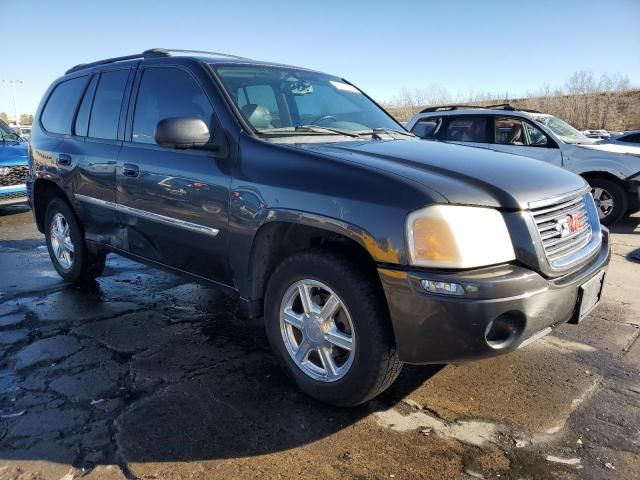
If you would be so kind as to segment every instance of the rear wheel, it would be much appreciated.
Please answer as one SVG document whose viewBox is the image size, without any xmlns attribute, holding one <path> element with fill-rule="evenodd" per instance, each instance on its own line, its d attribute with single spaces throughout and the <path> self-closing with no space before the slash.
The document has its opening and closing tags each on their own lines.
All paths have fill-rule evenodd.
<svg viewBox="0 0 640 480">
<path fill-rule="evenodd" d="M 53 198 L 48 205 L 45 217 L 45 234 L 49 255 L 56 270 L 65 281 L 76 284 L 81 284 L 93 280 L 103 272 L 105 265 L 106 258 L 105 254 L 97 255 L 89 252 L 84 239 L 84 235 L 76 218 L 68 204 L 60 198 Z"/>
<path fill-rule="evenodd" d="M 400 373 L 402 365 L 397 356 L 383 294 L 372 280 L 345 257 L 328 250 L 314 250 L 293 255 L 277 267 L 268 284 L 265 302 L 265 321 L 268 338 L 281 364 L 301 390 L 316 399 L 339 406 L 352 406 L 366 402 L 388 388 Z"/>
<path fill-rule="evenodd" d="M 611 180 L 603 178 L 594 178 L 589 181 L 591 188 L 591 193 L 595 201 L 601 223 L 608 226 L 612 225 L 620 220 L 627 210 L 628 199 L 625 190 L 617 183 Z"/>
</svg>

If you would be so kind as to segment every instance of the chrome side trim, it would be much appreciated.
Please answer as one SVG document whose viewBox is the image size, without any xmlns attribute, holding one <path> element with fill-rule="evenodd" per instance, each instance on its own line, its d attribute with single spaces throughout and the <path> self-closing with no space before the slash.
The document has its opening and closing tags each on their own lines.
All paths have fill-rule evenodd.
<svg viewBox="0 0 640 480">
<path fill-rule="evenodd" d="M 82 201 L 132 215 L 141 218 L 200 233 L 215 237 L 220 233 L 219 229 L 169 217 L 159 214 L 111 202 L 80 194 L 75 194 L 75 198 Z"/>
<path fill-rule="evenodd" d="M 111 202 L 80 194 L 75 194 L 75 198 L 78 200 L 95 205 L 117 210 L 117 206 L 116 203 Z"/>
<path fill-rule="evenodd" d="M 188 230 L 213 236 L 217 236 L 219 233 L 219 229 L 189 222 L 146 211 L 123 205 L 117 203 L 117 211 L 130 214 L 138 217 L 181 228 Z"/>
</svg>

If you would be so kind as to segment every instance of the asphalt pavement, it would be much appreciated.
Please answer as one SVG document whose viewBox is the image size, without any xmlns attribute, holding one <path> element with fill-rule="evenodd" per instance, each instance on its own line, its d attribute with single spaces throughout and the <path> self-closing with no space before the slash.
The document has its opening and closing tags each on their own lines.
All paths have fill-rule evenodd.
<svg viewBox="0 0 640 480">
<path fill-rule="evenodd" d="M 601 306 L 579 325 L 563 325 L 550 335 L 510 355 L 468 364 L 408 367 L 390 390 L 367 405 L 353 409 L 336 409 L 308 399 L 289 382 L 271 355 L 260 323 L 244 319 L 234 298 L 219 289 L 201 286 L 116 256 L 109 256 L 105 273 L 93 286 L 80 289 L 63 284 L 52 267 L 43 239 L 26 207 L 0 207 L 0 480 L 33 479 L 71 480 L 75 478 L 102 479 L 318 478 L 559 479 L 640 478 L 640 259 L 640 216 L 630 217 L 612 231 L 613 254 Z"/>
</svg>

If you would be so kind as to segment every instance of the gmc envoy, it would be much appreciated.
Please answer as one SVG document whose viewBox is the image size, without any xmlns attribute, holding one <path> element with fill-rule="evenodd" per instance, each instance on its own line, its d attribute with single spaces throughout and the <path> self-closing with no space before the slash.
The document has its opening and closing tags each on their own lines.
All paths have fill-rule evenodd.
<svg viewBox="0 0 640 480">
<path fill-rule="evenodd" d="M 422 141 L 410 133 L 362 91 L 345 79 L 315 71 L 216 53 L 156 49 L 73 67 L 49 87 L 38 109 L 32 131 L 28 191 L 38 229 L 44 233 L 52 263 L 65 282 L 89 282 L 102 273 L 107 253 L 114 253 L 237 292 L 249 316 L 263 317 L 268 338 L 284 369 L 304 392 L 322 401 L 345 406 L 361 404 L 388 388 L 405 364 L 440 363 L 476 359 L 513 351 L 543 336 L 563 322 L 577 323 L 598 303 L 610 254 L 607 228 L 602 227 L 586 180 L 573 173 L 535 160 L 472 147 Z"/>
</svg>

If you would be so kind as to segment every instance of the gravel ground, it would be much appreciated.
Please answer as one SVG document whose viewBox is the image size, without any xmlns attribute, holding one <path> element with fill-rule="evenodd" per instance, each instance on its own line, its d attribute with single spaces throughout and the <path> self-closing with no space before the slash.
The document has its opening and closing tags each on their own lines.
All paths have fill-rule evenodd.
<svg viewBox="0 0 640 480">
<path fill-rule="evenodd" d="M 218 290 L 185 282 L 180 278 L 110 255 L 105 274 L 91 288 L 77 289 L 64 285 L 51 266 L 43 240 L 25 207 L 0 208 L 0 374 L 0 479 L 88 479 L 331 478 L 483 478 L 544 479 L 640 478 L 640 297 L 639 293 L 640 263 L 631 255 L 640 251 L 640 216 L 631 217 L 614 229 L 612 262 L 607 277 L 603 304 L 579 326 L 563 325 L 551 335 L 514 354 L 463 365 L 408 367 L 391 390 L 367 405 L 356 409 L 336 409 L 318 403 L 297 392 L 274 362 L 260 324 L 241 318 L 235 299 Z"/>
</svg>

